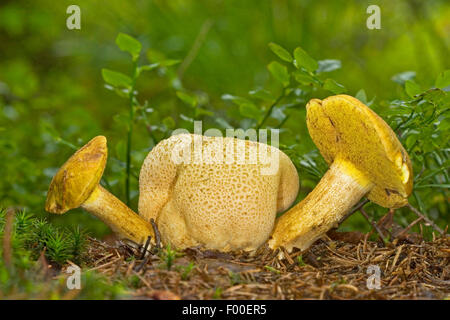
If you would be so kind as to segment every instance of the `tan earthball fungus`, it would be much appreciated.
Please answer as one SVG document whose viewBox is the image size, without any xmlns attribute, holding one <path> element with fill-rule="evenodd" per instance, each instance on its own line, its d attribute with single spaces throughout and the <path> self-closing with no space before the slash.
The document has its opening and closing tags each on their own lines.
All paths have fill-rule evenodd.
<svg viewBox="0 0 450 320">
<path fill-rule="evenodd" d="M 330 167 L 313 191 L 302 201 L 287 212 L 278 220 L 269 244 L 272 249 L 283 246 L 290 251 L 294 247 L 304 250 L 331 228 L 364 196 L 378 205 L 389 208 L 396 208 L 406 205 L 413 186 L 413 174 L 409 156 L 390 127 L 372 110 L 355 98 L 347 95 L 330 96 L 324 100 L 312 99 L 307 105 L 307 126 L 312 139 Z"/>
<path fill-rule="evenodd" d="M 179 248 L 201 245 L 207 248 L 225 251 L 242 249 L 247 250 L 255 250 L 268 239 L 273 229 L 277 213 L 286 210 L 294 201 L 298 193 L 299 181 L 296 168 L 286 154 L 274 147 L 261 143 L 228 137 L 211 137 L 188 134 L 179 134 L 160 142 L 149 154 L 145 160 L 140 173 L 140 188 L 139 213 L 147 220 L 154 217 L 160 231 L 163 242 L 172 244 Z"/>
<path fill-rule="evenodd" d="M 46 211 L 57 214 L 62 214 L 72 209 L 80 207 L 93 214 L 105 223 L 121 238 L 131 240 L 139 244 L 145 242 L 148 236 L 153 236 L 153 229 L 149 224 L 130 209 L 123 203 L 99 184 L 106 164 L 107 156 L 107 151 L 106 138 L 103 136 L 97 136 L 80 149 L 67 160 L 52 179 L 47 196 L 45 207 Z"/>
</svg>

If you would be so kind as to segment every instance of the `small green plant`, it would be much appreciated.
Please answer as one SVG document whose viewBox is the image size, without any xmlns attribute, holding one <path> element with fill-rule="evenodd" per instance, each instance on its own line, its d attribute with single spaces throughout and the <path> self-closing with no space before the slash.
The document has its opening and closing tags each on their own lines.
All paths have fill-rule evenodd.
<svg viewBox="0 0 450 320">
<path fill-rule="evenodd" d="M 273 267 L 266 265 L 264 268 L 271 272 L 278 274 L 282 273 L 281 272 Z"/>
<path fill-rule="evenodd" d="M 141 73 L 145 71 L 150 71 L 162 67 L 168 67 L 176 64 L 180 61 L 166 59 L 151 64 L 139 65 L 138 61 L 141 55 L 142 45 L 138 40 L 131 36 L 120 32 L 116 38 L 116 43 L 120 50 L 124 51 L 130 54 L 132 64 L 131 75 L 127 75 L 121 72 L 116 71 L 104 68 L 102 71 L 103 78 L 106 83 L 106 88 L 113 91 L 119 96 L 128 100 L 128 116 L 118 117 L 117 119 L 125 125 L 127 131 L 125 169 L 126 167 L 125 182 L 125 192 L 126 204 L 130 206 L 130 179 L 132 175 L 131 168 L 132 161 L 131 156 L 134 122 L 138 111 L 144 112 L 147 103 L 141 104 L 137 98 L 136 83 Z"/>
<path fill-rule="evenodd" d="M 181 272 L 181 279 L 184 280 L 188 280 L 190 276 L 193 269 L 195 268 L 195 264 L 192 262 L 191 262 L 186 266 L 177 266 L 178 271 Z"/>
<path fill-rule="evenodd" d="M 330 292 L 333 292 L 338 285 L 345 284 L 347 283 L 347 280 L 344 278 L 340 277 L 340 279 L 336 281 L 333 282 L 330 287 Z"/>
<path fill-rule="evenodd" d="M 140 278 L 136 275 L 132 275 L 127 278 L 127 283 L 129 287 L 134 288 L 139 288 L 141 282 Z"/>
<path fill-rule="evenodd" d="M 212 298 L 215 299 L 222 299 L 222 295 L 223 289 L 220 287 L 216 287 L 218 288 L 215 288 Z"/>
<path fill-rule="evenodd" d="M 91 271 L 82 272 L 81 279 L 81 291 L 68 291 L 66 284 L 67 275 L 61 274 L 54 278 L 48 272 L 47 262 L 39 257 L 43 254 L 51 265 L 56 266 L 56 270 L 68 260 L 81 262 L 85 253 L 86 235 L 84 231 L 78 228 L 70 230 L 55 227 L 44 219 L 40 219 L 25 211 L 20 211 L 14 217 L 10 239 L 10 247 L 6 248 L 11 256 L 11 261 L 0 260 L 0 297 L 18 298 L 57 299 L 69 298 L 92 299 L 116 299 L 126 294 L 126 286 L 119 281 L 112 282 L 104 276 Z M 1 241 L 0 256 L 4 256 L 4 245 L 6 214 L 5 210 L 0 209 L 0 237 Z"/>
<path fill-rule="evenodd" d="M 306 266 L 306 264 L 303 260 L 303 259 L 302 255 L 298 255 L 300 256 L 297 256 L 297 262 L 298 266 L 302 267 L 305 266 Z"/>
<path fill-rule="evenodd" d="M 297 47 L 292 54 L 278 44 L 270 43 L 269 47 L 272 51 L 282 62 L 274 61 L 270 62 L 267 66 L 269 72 L 281 87 L 280 91 L 277 93 L 264 89 L 256 89 L 249 92 L 250 97 L 246 98 L 227 94 L 223 95 L 222 99 L 230 101 L 237 105 L 242 116 L 251 120 L 250 126 L 259 129 L 265 127 L 271 119 L 271 127 L 279 129 L 285 124 L 294 109 L 303 106 L 312 93 L 321 90 L 329 91 L 335 94 L 343 93 L 347 91 L 345 87 L 327 76 L 327 73 L 338 69 L 342 66 L 340 61 L 330 59 L 317 61 L 308 55 L 301 47 Z"/>
<path fill-rule="evenodd" d="M 73 257 L 75 263 L 79 263 L 81 262 L 85 252 L 85 250 L 87 243 L 87 233 L 78 226 L 73 228 L 72 227 L 69 231 L 71 236 L 71 249 Z"/>
<path fill-rule="evenodd" d="M 45 240 L 46 255 L 50 260 L 55 262 L 61 265 L 63 264 L 68 260 L 72 259 L 73 257 L 72 249 L 70 243 L 67 239 L 65 233 L 58 230 L 48 235 L 48 236 Z"/>
<path fill-rule="evenodd" d="M 231 285 L 235 285 L 239 284 L 243 282 L 239 273 L 235 273 L 231 271 L 230 270 L 229 275 Z"/>
<path fill-rule="evenodd" d="M 176 258 L 181 257 L 183 254 L 179 252 L 175 249 L 172 249 L 170 243 L 162 250 L 160 250 L 160 257 L 163 262 L 164 267 L 168 270 L 172 270 L 171 269 Z"/>
<path fill-rule="evenodd" d="M 428 195 L 439 193 L 444 197 L 450 186 L 449 172 L 450 166 L 450 94 L 442 89 L 450 85 L 450 69 L 438 75 L 433 88 L 425 89 L 414 80 L 415 73 L 410 73 L 408 78 L 398 76 L 394 79 L 402 85 L 405 91 L 404 98 L 392 101 L 388 110 L 385 114 L 389 123 L 397 134 L 410 155 L 415 174 L 413 195 L 421 211 L 427 211 L 424 200 Z"/>
<path fill-rule="evenodd" d="M 12 237 L 13 250 L 20 248 L 28 251 L 31 258 L 36 259 L 43 253 L 48 260 L 59 265 L 64 264 L 67 260 L 71 260 L 77 263 L 81 263 L 86 244 L 86 233 L 79 228 L 70 230 L 63 228 L 57 228 L 44 219 L 36 217 L 25 211 L 20 211 L 15 215 L 13 232 Z M 0 210 L 0 235 L 2 235 L 5 222 L 5 210 Z"/>
</svg>

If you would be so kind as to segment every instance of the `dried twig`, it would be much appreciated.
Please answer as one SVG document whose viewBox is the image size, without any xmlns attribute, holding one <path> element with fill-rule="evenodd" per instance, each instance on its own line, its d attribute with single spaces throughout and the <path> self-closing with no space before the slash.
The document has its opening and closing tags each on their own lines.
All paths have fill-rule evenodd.
<svg viewBox="0 0 450 320">
<path fill-rule="evenodd" d="M 440 228 L 431 220 L 422 213 L 417 209 L 410 204 L 408 202 L 407 207 L 417 215 L 423 219 L 426 223 L 430 225 L 438 232 L 442 235 L 444 234 L 444 231 Z"/>
<path fill-rule="evenodd" d="M 411 223 L 405 228 L 398 233 L 393 236 L 396 238 L 400 238 L 405 234 L 415 225 L 423 219 L 422 217 L 419 217 Z"/>
<path fill-rule="evenodd" d="M 151 236 L 148 236 L 144 246 L 142 250 L 142 251 L 141 255 L 140 260 L 144 259 L 145 256 L 147 252 L 147 250 L 151 240 Z"/>
<path fill-rule="evenodd" d="M 384 241 L 385 236 L 384 234 L 378 226 L 368 215 L 362 207 L 359 210 L 364 217 L 374 229 L 375 229 L 383 243 L 384 245 L 385 243 L 385 239 Z"/>
<path fill-rule="evenodd" d="M 135 268 L 135 271 L 136 273 L 140 272 L 143 267 L 148 263 L 151 257 L 151 254 L 148 254 L 144 260 Z"/>
<path fill-rule="evenodd" d="M 154 231 L 156 244 L 156 248 L 161 248 L 161 237 L 159 231 L 155 222 L 153 218 L 152 219 L 151 217 L 150 222 L 152 226 Z"/>
<path fill-rule="evenodd" d="M 345 215 L 338 223 L 338 225 L 340 225 L 350 216 L 357 211 L 361 209 L 364 205 L 368 203 L 370 201 L 367 199 L 365 199 L 361 201 Z"/>
</svg>

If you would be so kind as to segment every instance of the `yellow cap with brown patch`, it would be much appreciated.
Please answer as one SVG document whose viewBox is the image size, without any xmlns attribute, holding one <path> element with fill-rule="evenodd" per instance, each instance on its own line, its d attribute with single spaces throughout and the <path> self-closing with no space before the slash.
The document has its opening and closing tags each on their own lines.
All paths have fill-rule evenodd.
<svg viewBox="0 0 450 320">
<path fill-rule="evenodd" d="M 395 208 L 407 205 L 407 199 L 412 190 L 413 181 L 412 166 L 408 155 L 393 131 L 383 119 L 356 98 L 346 95 L 339 95 L 326 98 L 322 101 L 315 99 L 310 101 L 307 106 L 307 126 L 312 139 L 316 144 L 327 163 L 331 165 L 336 159 L 349 161 L 370 180 L 374 185 L 367 195 L 368 199 L 383 207 Z"/>
<path fill-rule="evenodd" d="M 79 207 L 91 194 L 98 185 L 103 174 L 107 158 L 107 149 L 106 138 L 103 136 L 97 136 L 91 140 L 68 159 L 53 178 L 50 185 L 45 206 L 46 211 L 53 213 L 61 214 L 71 209 Z"/>
</svg>

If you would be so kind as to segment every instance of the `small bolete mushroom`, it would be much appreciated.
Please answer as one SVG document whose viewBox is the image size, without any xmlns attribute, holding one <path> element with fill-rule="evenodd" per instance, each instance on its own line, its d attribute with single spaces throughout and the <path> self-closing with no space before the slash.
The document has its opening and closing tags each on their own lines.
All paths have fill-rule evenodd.
<svg viewBox="0 0 450 320">
<path fill-rule="evenodd" d="M 339 222 L 342 217 L 364 196 L 378 205 L 389 208 L 397 208 L 408 204 L 407 199 L 412 190 L 413 178 L 411 163 L 408 155 L 391 128 L 373 111 L 357 99 L 347 95 L 330 96 L 324 100 L 312 99 L 307 105 L 307 126 L 312 139 L 330 167 L 313 191 L 308 194 L 306 198 L 283 215 L 277 222 L 269 244 L 272 249 L 283 246 L 289 251 L 294 247 L 304 250 Z"/>
<path fill-rule="evenodd" d="M 179 248 L 201 245 L 207 248 L 225 251 L 242 249 L 247 251 L 256 249 L 268 239 L 273 229 L 277 213 L 286 210 L 294 201 L 298 193 L 299 181 L 296 168 L 286 154 L 274 147 L 259 142 L 242 140 L 230 137 L 212 137 L 189 134 L 179 134 L 164 140 L 154 147 L 145 160 L 140 173 L 140 188 L 139 213 L 147 220 L 154 217 L 160 231 L 163 242 L 170 243 Z M 267 155 L 265 161 L 261 156 Z"/>
<path fill-rule="evenodd" d="M 131 240 L 138 244 L 144 243 L 148 236 L 153 236 L 153 230 L 151 225 L 130 209 L 126 205 L 105 189 L 99 183 L 106 165 L 107 155 L 106 137 L 102 136 L 97 136 L 80 149 L 67 160 L 52 179 L 47 196 L 45 207 L 46 211 L 57 214 L 62 214 L 71 209 L 80 207 L 91 213 L 105 223 L 121 238 Z"/>
</svg>

